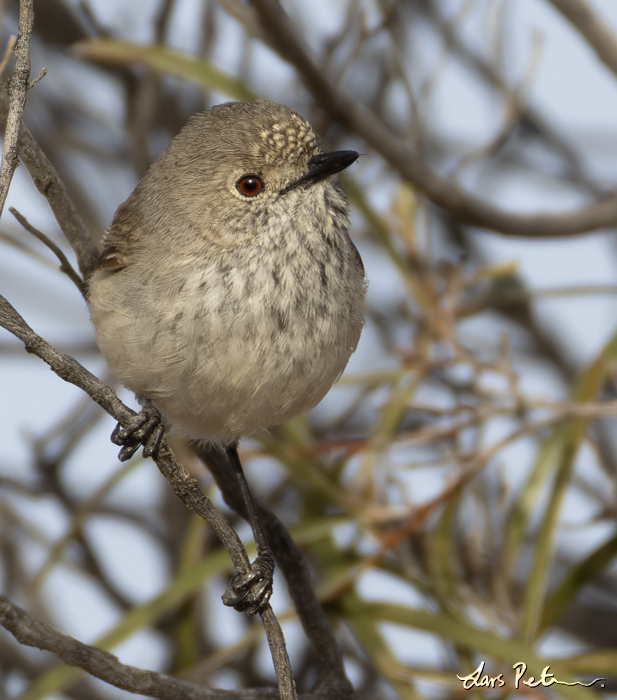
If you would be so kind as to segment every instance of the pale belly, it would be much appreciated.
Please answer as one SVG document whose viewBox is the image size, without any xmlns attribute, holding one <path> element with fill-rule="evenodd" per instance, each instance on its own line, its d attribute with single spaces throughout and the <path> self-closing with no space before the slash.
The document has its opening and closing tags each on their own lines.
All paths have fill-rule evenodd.
<svg viewBox="0 0 617 700">
<path fill-rule="evenodd" d="M 91 294 L 91 314 L 97 330 L 97 342 L 113 373 L 138 396 L 153 400 L 175 433 L 188 439 L 230 443 L 259 429 L 281 423 L 318 404 L 344 369 L 360 338 L 364 309 L 364 275 L 359 264 L 324 282 L 322 273 L 303 270 L 303 278 L 298 278 L 298 270 L 291 269 L 278 276 L 266 269 L 249 276 L 240 269 L 222 274 L 212 268 L 150 279 L 138 274 L 96 272 Z"/>
</svg>

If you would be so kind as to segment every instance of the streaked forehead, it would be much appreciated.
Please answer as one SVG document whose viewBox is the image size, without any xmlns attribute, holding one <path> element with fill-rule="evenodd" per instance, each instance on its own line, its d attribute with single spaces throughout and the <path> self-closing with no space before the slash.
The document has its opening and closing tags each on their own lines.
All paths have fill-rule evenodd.
<svg viewBox="0 0 617 700">
<path fill-rule="evenodd" d="M 294 163 L 312 155 L 316 146 L 316 136 L 308 123 L 298 115 L 290 111 L 260 131 L 260 141 L 257 155 L 262 158 L 269 164 L 283 161 Z"/>
<path fill-rule="evenodd" d="M 236 163 L 242 160 L 247 168 L 263 166 L 306 163 L 317 149 L 317 139 L 309 123 L 294 111 L 282 105 L 263 100 L 245 103 L 227 103 L 217 106 L 206 112 L 194 115 L 176 139 L 172 150 L 180 152 L 183 160 L 191 168 L 198 162 L 210 168 L 226 163 Z"/>
</svg>

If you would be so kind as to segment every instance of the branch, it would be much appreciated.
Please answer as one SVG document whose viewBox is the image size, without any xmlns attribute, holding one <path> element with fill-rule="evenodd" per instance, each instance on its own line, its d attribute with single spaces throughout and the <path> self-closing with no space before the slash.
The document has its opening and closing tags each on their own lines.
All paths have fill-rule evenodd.
<svg viewBox="0 0 617 700">
<path fill-rule="evenodd" d="M 263 31 L 257 15 L 252 7 L 248 6 L 241 0 L 219 0 L 218 4 L 232 17 L 240 23 L 250 35 L 266 44 L 276 52 L 275 46 L 271 44 L 268 33 Z"/>
<path fill-rule="evenodd" d="M 322 607 L 316 597 L 310 582 L 310 575 L 302 554 L 284 526 L 272 512 L 256 501 L 260 519 L 265 530 L 268 543 L 273 553 L 277 564 L 285 579 L 287 587 L 306 635 L 310 642 L 315 653 L 318 679 L 311 691 L 312 696 L 344 700 L 353 696 L 353 689 L 346 675 L 341 654 Z M 239 496 L 235 481 L 224 459 L 216 449 L 210 446 L 202 446 L 195 449 L 199 457 L 208 466 L 227 504 L 248 522 L 248 515 L 244 501 Z"/>
<path fill-rule="evenodd" d="M 277 690 L 266 688 L 233 691 L 209 689 L 156 672 L 144 670 L 121 663 L 117 657 L 108 652 L 83 643 L 54 629 L 45 623 L 35 620 L 4 597 L 0 596 L 0 625 L 10 632 L 20 644 L 45 650 L 53 653 L 68 665 L 77 667 L 113 686 L 130 692 L 158 698 L 162 700 L 240 700 L 246 698 L 250 700 L 276 700 L 278 696 Z"/>
<path fill-rule="evenodd" d="M 50 249 L 58 259 L 60 263 L 60 270 L 66 274 L 76 286 L 84 298 L 86 297 L 86 288 L 82 279 L 74 269 L 63 252 L 51 239 L 38 229 L 31 224 L 19 211 L 9 206 L 9 210 L 21 225 Z"/>
<path fill-rule="evenodd" d="M 443 18 L 432 0 L 416 0 L 415 6 L 443 37 L 444 44 L 452 51 L 471 69 L 481 78 L 504 95 L 507 99 L 511 99 L 512 91 L 505 79 L 501 76 L 492 63 L 477 55 L 470 50 L 456 32 L 453 23 Z M 529 104 L 521 104 L 521 119 L 530 125 L 532 129 L 544 139 L 549 147 L 558 151 L 567 164 L 569 175 L 576 184 L 593 195 L 597 195 L 601 192 L 598 185 L 590 183 L 585 179 L 581 159 L 568 141 L 555 131 L 542 115 Z"/>
<path fill-rule="evenodd" d="M 128 425 L 136 414 L 121 402 L 113 391 L 70 356 L 60 352 L 35 333 L 4 297 L 0 296 L 0 325 L 20 339 L 28 351 L 45 361 L 60 378 L 81 388 L 108 413 L 122 425 Z M 198 483 L 177 460 L 163 437 L 155 461 L 161 473 L 171 485 L 174 491 L 190 510 L 200 515 L 210 525 L 228 553 L 237 572 L 243 575 L 250 570 L 249 558 L 238 536 L 223 515 L 202 492 Z M 280 688 L 281 700 L 295 700 L 296 694 L 282 631 L 269 605 L 261 615 L 271 649 Z"/>
<path fill-rule="evenodd" d="M 600 60 L 617 76 L 617 39 L 608 27 L 606 22 L 598 17 L 584 0 L 550 0 L 553 6 L 566 17 L 578 32 L 585 38 Z"/>
<path fill-rule="evenodd" d="M 79 387 L 84 391 L 108 413 L 122 425 L 128 425 L 136 414 L 133 410 L 123 404 L 112 389 L 108 387 L 73 358 L 57 350 L 32 330 L 4 297 L 0 296 L 0 325 L 24 342 L 27 352 L 34 354 L 47 363 L 60 378 Z M 163 439 L 156 462 L 157 466 L 178 495 L 189 508 L 203 517 L 213 529 L 229 553 L 234 566 L 239 573 L 246 573 L 249 569 L 249 558 L 240 540 L 225 518 L 213 505 L 200 489 L 197 480 L 192 477 L 177 460 Z"/>
<path fill-rule="evenodd" d="M 277 0 L 250 0 L 260 20 L 262 31 L 268 35 L 267 43 L 286 61 L 293 66 L 314 98 L 330 117 L 361 138 L 405 179 L 437 205 L 447 210 L 463 223 L 493 230 L 502 234 L 524 237 L 557 237 L 572 236 L 617 224 L 617 191 L 582 208 L 561 214 L 547 214 L 521 215 L 505 211 L 465 191 L 452 181 L 441 178 L 408 147 L 375 115 L 334 86 L 322 73 L 305 50 L 293 24 Z"/>
<path fill-rule="evenodd" d="M 19 30 L 15 50 L 16 61 L 13 74 L 8 82 L 7 89 L 10 103 L 7 116 L 0 170 L 0 214 L 1 216 L 13 175 L 19 163 L 18 154 L 18 144 L 21 123 L 25 106 L 30 73 L 29 45 L 34 21 L 33 0 L 21 0 L 19 12 Z"/>
<path fill-rule="evenodd" d="M 44 69 L 35 81 L 29 82 L 30 68 L 29 45 L 34 19 L 33 0 L 20 0 L 19 33 L 15 48 L 16 62 L 14 72 L 5 89 L 0 92 L 0 125 L 5 131 L 2 160 L 0 167 L 0 215 L 3 209 L 13 175 L 21 157 L 38 191 L 46 198 L 63 233 L 77 255 L 79 266 L 86 283 L 98 259 L 98 249 L 81 220 L 57 173 L 22 121 L 27 92 L 45 73 Z"/>
<path fill-rule="evenodd" d="M 26 126 L 22 124 L 20 134 L 18 152 L 31 177 L 33 182 L 39 193 L 46 198 L 60 228 L 76 255 L 80 271 L 86 282 L 89 278 L 95 266 L 99 256 L 99 251 L 89 232 L 85 226 L 68 194 L 65 186 L 57 172 L 36 141 Z M 0 92 L 0 126 L 8 105 L 8 100 L 5 92 Z"/>
<path fill-rule="evenodd" d="M 80 271 L 87 282 L 98 260 L 99 252 L 95 243 L 80 217 L 60 177 L 26 126 L 22 122 L 19 136 L 18 153 L 27 169 L 35 186 L 41 195 L 46 198 L 60 228 L 76 255 Z M 0 128 L 6 126 L 9 107 L 9 99 L 5 89 L 0 89 Z"/>
</svg>

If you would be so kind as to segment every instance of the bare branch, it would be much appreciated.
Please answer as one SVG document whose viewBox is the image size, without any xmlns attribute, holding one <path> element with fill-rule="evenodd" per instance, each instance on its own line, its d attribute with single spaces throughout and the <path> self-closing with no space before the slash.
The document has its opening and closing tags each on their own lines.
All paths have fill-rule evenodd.
<svg viewBox="0 0 617 700">
<path fill-rule="evenodd" d="M 89 278 L 95 265 L 99 255 L 98 249 L 80 217 L 75 206 L 69 197 L 65 187 L 57 172 L 25 125 L 22 124 L 19 146 L 19 154 L 30 175 L 37 190 L 46 198 L 62 232 L 73 249 L 77 257 L 79 268 L 86 282 Z"/>
<path fill-rule="evenodd" d="M 30 69 L 29 46 L 34 19 L 33 0 L 21 0 L 19 14 L 19 31 L 15 49 L 16 60 L 13 75 L 8 82 L 7 89 L 9 97 L 9 106 L 4 137 L 2 160 L 0 167 L 0 214 L 2 213 L 13 175 L 19 163 L 18 152 L 18 145 L 21 123 L 23 116 L 29 84 Z"/>
<path fill-rule="evenodd" d="M 23 341 L 27 350 L 45 361 L 58 376 L 82 389 L 107 412 L 124 426 L 136 414 L 121 402 L 113 391 L 72 358 L 58 351 L 32 330 L 4 297 L 0 296 L 0 325 Z M 209 524 L 229 554 L 237 573 L 247 573 L 250 568 L 249 558 L 238 536 L 223 515 L 202 492 L 197 482 L 174 456 L 163 437 L 155 461 L 162 474 L 169 482 L 177 495 L 189 509 L 198 514 Z M 297 697 L 282 632 L 269 605 L 261 615 L 272 652 L 282 700 L 293 700 Z"/>
<path fill-rule="evenodd" d="M 273 45 L 270 42 L 268 33 L 263 31 L 258 17 L 253 8 L 238 0 L 219 0 L 219 4 L 228 14 L 236 19 L 245 29 L 250 35 L 262 41 L 275 50 Z"/>
<path fill-rule="evenodd" d="M 311 693 L 323 693 L 322 697 L 335 698 L 342 700 L 351 697 L 353 691 L 345 672 L 341 654 L 324 612 L 312 589 L 310 582 L 310 575 L 302 554 L 281 522 L 269 509 L 256 502 L 260 519 L 265 529 L 268 542 L 286 582 L 287 587 L 305 632 L 313 648 L 317 663 L 318 680 Z M 233 477 L 224 460 L 219 459 L 217 451 L 206 446 L 196 449 L 197 454 L 207 465 L 214 477 L 226 503 L 244 518 L 249 519 L 244 501 L 239 496 Z"/>
<path fill-rule="evenodd" d="M 99 253 L 95 243 L 80 217 L 75 206 L 69 197 L 64 184 L 53 166 L 26 126 L 22 122 L 19 136 L 18 153 L 27 169 L 37 190 L 46 198 L 62 232 L 76 254 L 80 271 L 87 282 L 98 259 Z M 0 90 L 0 128 L 6 124 L 9 102 L 6 90 Z"/>
<path fill-rule="evenodd" d="M 334 86 L 321 72 L 305 50 L 293 24 L 277 0 L 250 0 L 259 15 L 263 32 L 268 33 L 268 44 L 275 48 L 280 57 L 295 67 L 304 83 L 321 107 L 334 119 L 361 138 L 398 172 L 437 205 L 447 210 L 463 223 L 493 230 L 503 234 L 524 237 L 559 237 L 572 236 L 617 224 L 617 191 L 587 206 L 567 213 L 522 215 L 505 211 L 463 190 L 455 183 L 440 177 L 408 147 L 375 115 Z"/>
<path fill-rule="evenodd" d="M 22 226 L 42 242 L 55 254 L 59 261 L 61 271 L 65 273 L 77 287 L 85 299 L 86 291 L 85 285 L 82 279 L 74 269 L 61 249 L 47 236 L 27 221 L 27 220 L 19 211 L 12 207 L 9 207 L 9 210 Z"/>
<path fill-rule="evenodd" d="M 109 414 L 124 426 L 136 415 L 134 411 L 123 404 L 112 389 L 104 384 L 73 358 L 57 350 L 32 330 L 4 297 L 0 296 L 0 325 L 24 342 L 27 352 L 34 354 L 47 363 L 58 376 L 82 389 Z M 242 573 L 248 571 L 249 558 L 241 542 L 222 514 L 217 510 L 202 492 L 196 480 L 192 478 L 175 457 L 164 440 L 161 446 L 156 462 L 161 472 L 170 482 L 175 491 L 189 508 L 203 517 L 213 529 L 228 551 L 236 570 Z"/>
<path fill-rule="evenodd" d="M 587 3 L 583 0 L 550 0 L 553 6 L 566 17 L 580 34 L 585 38 L 600 60 L 617 76 L 617 38 L 609 29 L 606 22 L 598 17 Z"/>
<path fill-rule="evenodd" d="M 234 691 L 209 689 L 156 672 L 141 669 L 121 663 L 117 657 L 108 652 L 83 643 L 74 638 L 59 632 L 48 625 L 34 619 L 5 598 L 0 595 L 0 625 L 10 632 L 20 644 L 45 650 L 53 653 L 68 665 L 78 667 L 113 686 L 130 692 L 158 698 L 162 700 L 234 700 L 242 698 L 253 700 L 276 700 L 278 696 L 277 690 L 268 688 Z"/>
<path fill-rule="evenodd" d="M 506 80 L 499 73 L 493 64 L 477 55 L 466 46 L 460 36 L 456 33 L 452 23 L 442 18 L 435 4 L 429 0 L 416 0 L 416 6 L 440 33 L 445 43 L 461 60 L 490 85 L 502 93 L 508 100 L 512 100 L 512 91 Z M 584 177 L 583 169 L 580 157 L 568 140 L 554 130 L 544 116 L 528 104 L 520 104 L 520 117 L 531 126 L 543 139 L 551 147 L 558 151 L 565 162 L 570 176 L 577 185 L 583 188 L 591 194 L 597 195 L 601 192 L 598 186 L 587 181 Z"/>
<path fill-rule="evenodd" d="M 28 89 L 30 89 L 36 85 L 40 80 L 45 77 L 47 73 L 47 68 L 43 67 L 40 72 L 38 76 L 32 81 L 28 84 Z"/>
</svg>

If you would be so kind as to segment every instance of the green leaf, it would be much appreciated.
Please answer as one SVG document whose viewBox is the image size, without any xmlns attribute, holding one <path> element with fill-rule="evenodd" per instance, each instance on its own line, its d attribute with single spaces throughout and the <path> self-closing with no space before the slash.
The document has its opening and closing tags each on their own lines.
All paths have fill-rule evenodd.
<svg viewBox="0 0 617 700">
<path fill-rule="evenodd" d="M 544 607 L 541 627 L 543 631 L 557 621 L 582 587 L 588 582 L 593 580 L 601 573 L 617 554 L 617 533 L 582 560 L 579 564 L 570 569 L 548 598 Z"/>
<path fill-rule="evenodd" d="M 557 427 L 543 443 L 522 487 L 508 515 L 504 528 L 504 551 L 505 567 L 508 572 L 513 570 L 529 529 L 529 523 L 545 483 L 553 476 L 560 458 L 562 445 L 561 428 Z"/>
<path fill-rule="evenodd" d="M 416 690 L 411 679 L 407 679 L 403 682 L 397 677 L 398 661 L 383 636 L 376 620 L 370 615 L 357 615 L 350 618 L 347 622 L 354 635 L 362 647 L 371 664 L 379 674 L 384 676 L 392 684 L 398 695 L 403 700 L 420 700 L 421 696 Z M 349 601 L 352 597 L 361 604 L 360 600 L 355 593 L 351 592 L 346 597 Z"/>
<path fill-rule="evenodd" d="M 581 443 L 585 436 L 590 419 L 586 418 L 571 419 L 555 429 L 554 434 L 558 435 L 560 457 L 541 525 L 537 534 L 532 564 L 525 588 L 521 629 L 523 639 L 529 644 L 535 639 L 541 628 L 549 567 L 552 560 L 552 549 L 562 503 L 570 480 L 575 458 Z M 581 376 L 572 393 L 572 400 L 582 402 L 593 400 L 597 395 L 606 377 L 610 364 L 617 356 L 617 333 L 609 341 L 595 360 Z"/>
</svg>

